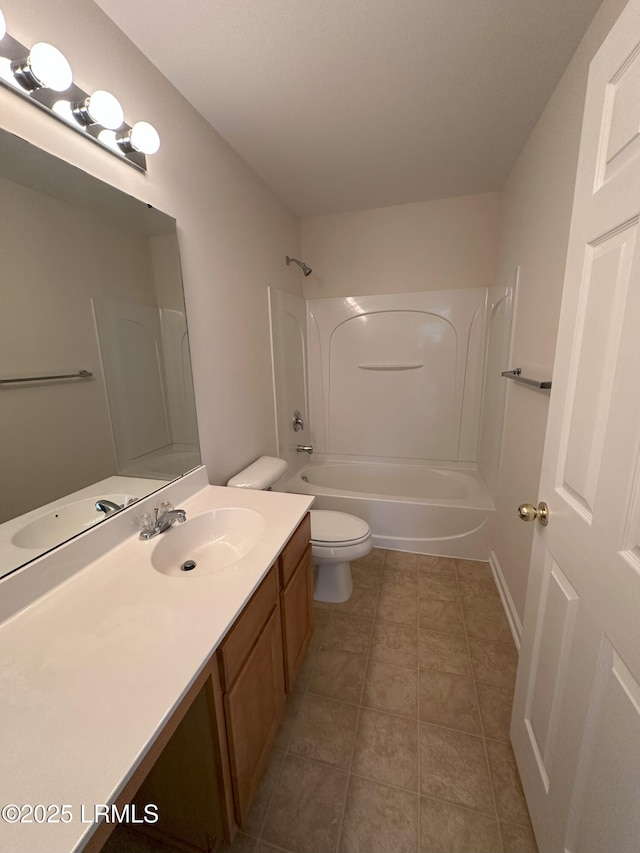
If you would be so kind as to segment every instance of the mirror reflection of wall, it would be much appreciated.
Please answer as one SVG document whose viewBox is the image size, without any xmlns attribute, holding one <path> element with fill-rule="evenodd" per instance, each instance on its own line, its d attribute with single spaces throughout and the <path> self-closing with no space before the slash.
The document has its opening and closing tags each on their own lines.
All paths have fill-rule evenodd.
<svg viewBox="0 0 640 853">
<path fill-rule="evenodd" d="M 0 375 L 1 379 L 90 371 L 91 378 L 0 385 L 0 523 L 119 473 L 168 481 L 199 464 L 195 411 L 175 220 L 4 132 L 0 136 Z"/>
</svg>

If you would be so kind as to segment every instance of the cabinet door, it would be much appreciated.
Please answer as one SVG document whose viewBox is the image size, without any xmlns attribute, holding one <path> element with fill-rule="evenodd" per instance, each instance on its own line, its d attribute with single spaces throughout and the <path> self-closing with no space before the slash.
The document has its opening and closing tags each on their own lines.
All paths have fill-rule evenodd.
<svg viewBox="0 0 640 853">
<path fill-rule="evenodd" d="M 310 547 L 300 561 L 287 585 L 281 593 L 281 600 L 285 664 L 286 688 L 290 693 L 307 651 L 313 631 L 313 571 Z"/>
<path fill-rule="evenodd" d="M 285 698 L 280 608 L 277 604 L 231 688 L 224 697 L 225 711 L 235 806 L 238 823 L 242 826 L 245 821 L 265 767 L 283 715 Z"/>
</svg>

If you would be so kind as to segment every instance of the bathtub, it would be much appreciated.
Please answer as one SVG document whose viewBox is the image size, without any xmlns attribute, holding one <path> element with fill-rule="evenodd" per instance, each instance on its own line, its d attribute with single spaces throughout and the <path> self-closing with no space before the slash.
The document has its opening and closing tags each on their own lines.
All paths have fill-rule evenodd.
<svg viewBox="0 0 640 853">
<path fill-rule="evenodd" d="M 375 547 L 467 559 L 489 560 L 488 525 L 495 507 L 477 471 L 470 469 L 455 469 L 375 462 L 334 461 L 329 459 L 305 466 L 289 479 L 286 491 L 315 495 L 314 508 L 347 512 L 365 519 L 371 527 Z"/>
</svg>

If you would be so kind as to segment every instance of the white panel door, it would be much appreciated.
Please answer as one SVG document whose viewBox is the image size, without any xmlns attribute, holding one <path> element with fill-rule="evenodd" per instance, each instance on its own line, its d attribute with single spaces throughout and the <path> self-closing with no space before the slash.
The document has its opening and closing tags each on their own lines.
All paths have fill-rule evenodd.
<svg viewBox="0 0 640 853">
<path fill-rule="evenodd" d="M 550 504 L 549 526 L 536 528 L 511 734 L 541 853 L 637 853 L 640 849 L 640 257 L 637 234 L 640 217 L 640 0 L 631 1 L 592 62 L 587 93 L 556 360 L 539 498 Z"/>
</svg>

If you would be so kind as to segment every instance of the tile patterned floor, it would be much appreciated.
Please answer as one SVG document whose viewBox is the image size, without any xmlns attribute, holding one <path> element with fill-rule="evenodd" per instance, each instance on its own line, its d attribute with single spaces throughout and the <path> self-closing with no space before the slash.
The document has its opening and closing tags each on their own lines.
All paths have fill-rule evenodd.
<svg viewBox="0 0 640 853">
<path fill-rule="evenodd" d="M 349 601 L 341 605 L 316 604 L 316 630 L 311 647 L 287 707 L 285 718 L 248 823 L 233 843 L 232 853 L 511 853 L 538 853 L 508 736 L 517 655 L 488 564 L 377 550 L 352 565 L 355 589 Z"/>
</svg>

